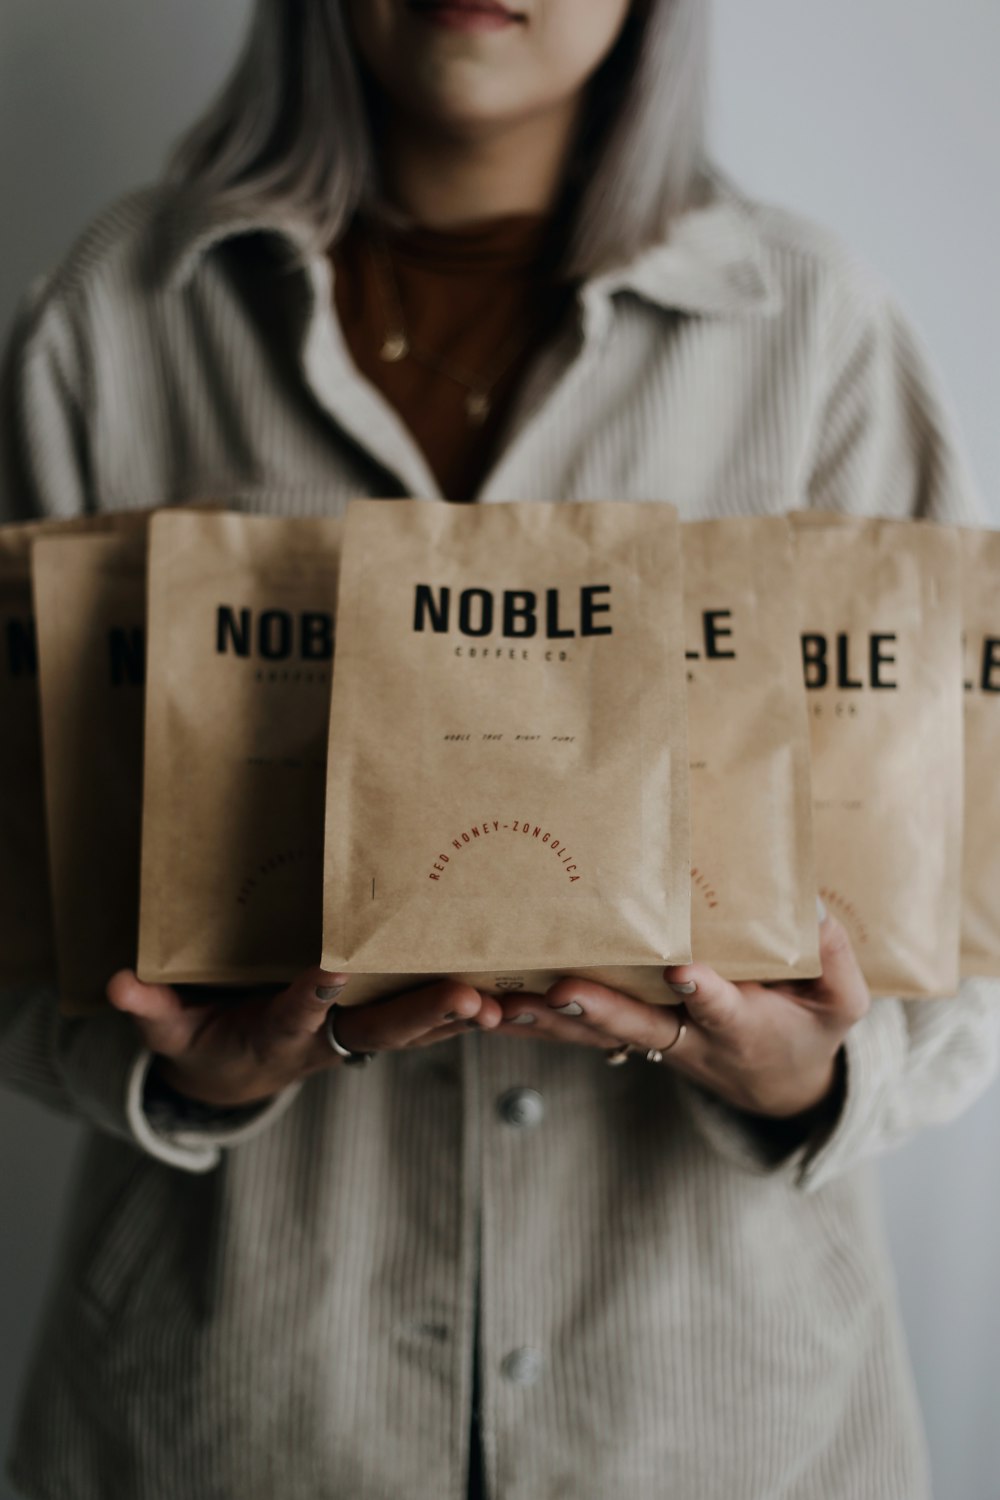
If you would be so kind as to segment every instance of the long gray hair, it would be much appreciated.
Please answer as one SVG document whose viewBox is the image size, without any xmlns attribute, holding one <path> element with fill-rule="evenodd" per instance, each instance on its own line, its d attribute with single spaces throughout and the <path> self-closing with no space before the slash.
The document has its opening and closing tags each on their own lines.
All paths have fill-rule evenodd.
<svg viewBox="0 0 1000 1500">
<path fill-rule="evenodd" d="M 358 209 L 379 210 L 380 195 L 370 100 L 348 28 L 345 0 L 258 0 L 246 46 L 220 96 L 179 142 L 168 164 L 168 180 L 229 203 L 240 217 L 293 219 L 318 251 L 337 241 Z M 671 218 L 697 198 L 703 165 L 710 0 L 634 0 L 618 40 L 588 84 L 589 97 L 566 176 L 559 220 L 566 226 L 559 256 L 566 274 L 586 276 L 623 262 L 664 237 Z"/>
</svg>

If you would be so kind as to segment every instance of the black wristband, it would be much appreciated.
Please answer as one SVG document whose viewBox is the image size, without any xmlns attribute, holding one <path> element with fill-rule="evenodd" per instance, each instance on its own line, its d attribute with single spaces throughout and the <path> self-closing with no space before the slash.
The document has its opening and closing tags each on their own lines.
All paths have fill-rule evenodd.
<svg viewBox="0 0 1000 1500">
<path fill-rule="evenodd" d="M 143 1095 L 143 1111 L 152 1126 L 160 1131 L 185 1126 L 194 1128 L 213 1126 L 225 1128 L 238 1126 L 250 1120 L 271 1101 L 265 1100 L 239 1106 L 217 1106 L 193 1099 L 173 1089 L 161 1076 L 154 1060 L 146 1074 Z"/>
</svg>

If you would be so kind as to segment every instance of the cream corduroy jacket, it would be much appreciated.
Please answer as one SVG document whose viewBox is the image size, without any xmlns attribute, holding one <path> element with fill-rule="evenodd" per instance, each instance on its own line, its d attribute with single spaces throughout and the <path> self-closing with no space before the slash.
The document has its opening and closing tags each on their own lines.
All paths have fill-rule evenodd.
<svg viewBox="0 0 1000 1500">
<path fill-rule="evenodd" d="M 57 1021 L 50 992 L 0 994 L 0 1078 L 90 1127 L 9 1465 L 15 1484 L 39 1500 L 461 1500 L 465 1488 L 475 1322 L 478 1316 L 486 1477 L 491 1500 L 920 1500 L 929 1492 L 922 1432 L 867 1162 L 923 1126 L 952 1117 L 984 1088 L 997 1066 L 1000 986 L 970 980 L 950 1002 L 879 1001 L 847 1040 L 847 1099 L 832 1135 L 780 1157 L 761 1126 L 648 1063 L 608 1070 L 600 1053 L 479 1035 L 308 1079 L 238 1128 L 153 1121 L 142 1106 L 148 1056 L 125 1015 Z M 801 505 L 969 522 L 982 512 L 920 345 L 888 294 L 830 236 L 780 211 L 747 201 L 720 179 L 713 202 L 678 220 L 667 242 L 582 286 L 573 314 L 532 371 L 479 504 L 537 497 L 666 499 L 686 517 L 773 512 Z M 26 296 L 9 348 L 0 413 L 0 519 L 236 496 L 250 511 L 336 513 L 352 495 L 438 495 L 432 474 L 401 421 L 350 362 L 332 306 L 330 261 L 297 251 L 294 228 L 234 222 L 205 203 L 171 200 L 157 187 L 115 204 Z"/>
</svg>

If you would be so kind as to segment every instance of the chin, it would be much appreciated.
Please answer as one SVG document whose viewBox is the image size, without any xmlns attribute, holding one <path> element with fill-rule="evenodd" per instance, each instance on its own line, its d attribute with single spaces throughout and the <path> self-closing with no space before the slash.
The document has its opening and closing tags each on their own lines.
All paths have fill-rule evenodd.
<svg viewBox="0 0 1000 1500">
<path fill-rule="evenodd" d="M 524 97 L 523 89 L 506 86 L 504 80 L 475 65 L 442 67 L 436 58 L 422 71 L 424 76 L 409 80 L 408 92 L 411 111 L 420 118 L 447 130 L 474 132 L 521 118 L 531 112 L 531 101 Z"/>
</svg>

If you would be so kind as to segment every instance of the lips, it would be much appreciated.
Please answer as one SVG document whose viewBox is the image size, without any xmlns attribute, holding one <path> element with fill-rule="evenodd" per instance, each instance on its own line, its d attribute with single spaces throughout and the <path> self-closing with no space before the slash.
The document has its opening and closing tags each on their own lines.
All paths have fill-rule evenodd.
<svg viewBox="0 0 1000 1500">
<path fill-rule="evenodd" d="M 511 9 L 496 0 L 409 0 L 409 8 L 415 12 L 431 15 L 437 13 L 450 13 L 458 17 L 466 16 L 471 19 L 477 16 L 490 17 L 498 21 L 521 22 L 527 20 L 524 14 Z"/>
</svg>

